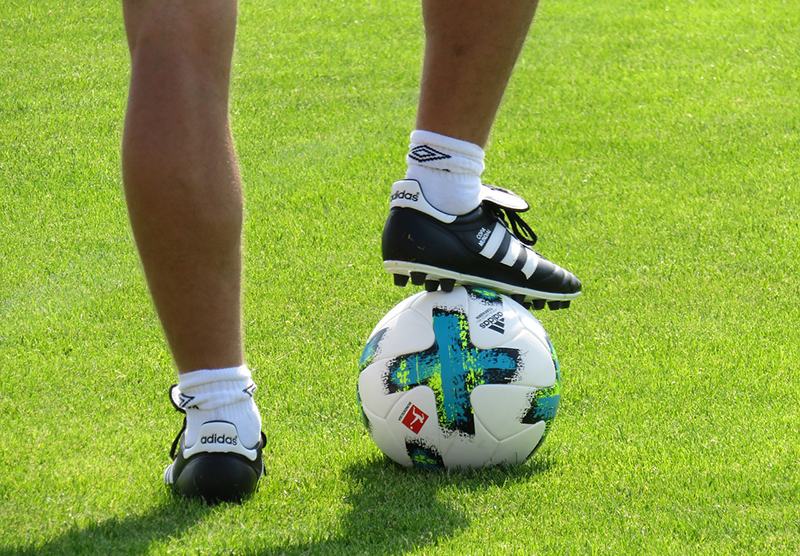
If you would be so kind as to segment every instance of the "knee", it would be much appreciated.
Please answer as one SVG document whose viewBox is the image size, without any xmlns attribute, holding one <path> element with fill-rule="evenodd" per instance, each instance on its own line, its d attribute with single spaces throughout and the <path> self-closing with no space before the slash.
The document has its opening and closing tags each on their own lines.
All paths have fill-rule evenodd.
<svg viewBox="0 0 800 556">
<path fill-rule="evenodd" d="M 237 10 L 236 0 L 123 0 L 123 9 L 128 42 L 132 55 L 143 49 L 163 53 L 180 53 L 186 56 L 218 56 L 222 58 L 231 57 L 235 33 Z"/>
<path fill-rule="evenodd" d="M 131 70 L 128 114 L 131 122 L 152 125 L 160 125 L 159 118 L 182 118 L 190 122 L 196 113 L 223 120 L 227 114 L 227 104 L 236 20 L 236 0 L 125 0 L 125 22 L 131 54 Z"/>
</svg>

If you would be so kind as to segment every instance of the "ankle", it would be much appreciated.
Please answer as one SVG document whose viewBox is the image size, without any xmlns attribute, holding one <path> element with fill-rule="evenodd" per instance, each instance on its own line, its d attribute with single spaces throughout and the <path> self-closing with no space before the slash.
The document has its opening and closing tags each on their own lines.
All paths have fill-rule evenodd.
<svg viewBox="0 0 800 556">
<path fill-rule="evenodd" d="M 406 160 L 408 165 L 406 178 L 418 181 L 425 197 L 432 206 L 445 213 L 456 215 L 465 214 L 476 208 L 480 202 L 481 174 L 484 168 L 484 153 L 482 148 L 477 145 L 435 133 L 416 129 L 411 135 L 411 142 Z"/>
<path fill-rule="evenodd" d="M 247 447 L 255 446 L 260 437 L 261 425 L 260 413 L 253 399 L 256 386 L 251 377 L 251 371 L 244 365 L 238 367 L 222 369 L 200 370 L 181 374 L 173 398 L 186 413 L 185 444 L 190 447 L 197 441 L 202 425 L 210 421 L 223 421 L 231 423 L 237 428 L 240 442 Z"/>
</svg>

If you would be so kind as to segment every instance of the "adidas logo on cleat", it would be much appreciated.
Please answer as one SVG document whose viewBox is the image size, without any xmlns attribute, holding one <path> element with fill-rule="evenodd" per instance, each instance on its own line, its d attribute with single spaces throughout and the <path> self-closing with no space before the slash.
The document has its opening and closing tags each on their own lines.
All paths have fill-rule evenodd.
<svg viewBox="0 0 800 556">
<path fill-rule="evenodd" d="M 409 200 L 415 202 L 419 201 L 419 193 L 411 193 L 404 191 L 399 191 L 391 194 L 390 202 L 397 200 Z"/>
<path fill-rule="evenodd" d="M 205 436 L 200 438 L 200 444 L 224 444 L 229 445 L 236 446 L 238 442 L 238 437 L 235 436 L 233 437 L 225 435 L 219 435 L 215 433 L 209 436 Z"/>
</svg>

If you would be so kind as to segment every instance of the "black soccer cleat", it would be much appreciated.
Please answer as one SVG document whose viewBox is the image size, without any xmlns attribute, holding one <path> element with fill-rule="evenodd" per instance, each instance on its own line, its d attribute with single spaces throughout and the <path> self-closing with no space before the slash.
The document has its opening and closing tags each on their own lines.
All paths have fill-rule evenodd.
<svg viewBox="0 0 800 556">
<path fill-rule="evenodd" d="M 164 471 L 164 481 L 176 494 L 191 498 L 199 498 L 210 504 L 222 502 L 237 502 L 253 494 L 264 471 L 262 452 L 265 442 L 263 432 L 258 443 L 252 448 L 246 448 L 238 440 L 238 432 L 235 425 L 226 421 L 208 421 L 201 426 L 197 442 L 188 448 L 185 444 L 185 431 L 186 423 L 185 418 L 183 426 L 173 443 L 170 454 L 173 461 Z M 177 410 L 185 413 L 174 397 L 179 394 L 174 385 L 170 392 L 170 397 Z"/>
<path fill-rule="evenodd" d="M 417 180 L 402 180 L 395 183 L 392 189 L 389 215 L 383 232 L 382 245 L 384 268 L 392 274 L 396 285 L 404 286 L 410 278 L 412 284 L 422 286 L 428 291 L 452 290 L 454 284 L 481 286 L 510 296 L 527 307 L 542 309 L 546 303 L 551 310 L 565 308 L 581 294 L 581 283 L 574 275 L 544 258 L 530 247 L 536 242 L 536 235 L 517 213 L 529 210 L 528 204 L 520 197 L 506 189 L 485 185 L 481 189 L 481 204 L 470 213 L 459 216 L 442 213 L 427 202 Z"/>
</svg>

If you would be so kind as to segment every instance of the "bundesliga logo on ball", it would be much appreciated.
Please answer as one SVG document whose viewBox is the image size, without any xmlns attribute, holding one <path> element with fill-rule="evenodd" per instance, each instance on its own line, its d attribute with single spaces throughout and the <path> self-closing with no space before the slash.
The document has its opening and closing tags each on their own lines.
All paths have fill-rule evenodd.
<svg viewBox="0 0 800 556">
<path fill-rule="evenodd" d="M 514 465 L 526 461 L 541 444 L 552 426 L 560 398 L 560 374 L 556 355 L 547 333 L 532 314 L 510 298 L 485 289 L 456 286 L 452 292 L 419 293 L 398 304 L 375 327 L 362 354 L 359 369 L 358 394 L 364 421 L 372 438 L 383 453 L 402 465 L 429 468 L 477 468 L 496 465 Z"/>
</svg>

